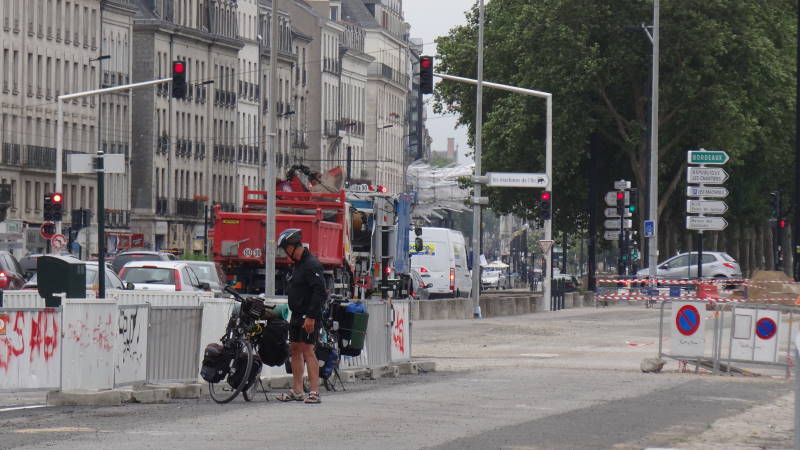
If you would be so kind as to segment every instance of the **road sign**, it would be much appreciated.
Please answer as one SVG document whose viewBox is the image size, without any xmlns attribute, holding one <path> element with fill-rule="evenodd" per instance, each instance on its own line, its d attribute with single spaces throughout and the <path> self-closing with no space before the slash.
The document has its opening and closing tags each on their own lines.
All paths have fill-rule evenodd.
<svg viewBox="0 0 800 450">
<path fill-rule="evenodd" d="M 705 351 L 705 319 L 698 306 L 699 304 L 687 302 L 674 301 L 672 304 L 672 330 L 671 349 L 673 355 L 686 356 L 703 356 Z"/>
<path fill-rule="evenodd" d="M 686 195 L 690 197 L 703 197 L 720 198 L 724 198 L 728 196 L 729 192 L 727 188 L 723 187 L 692 186 L 687 186 Z"/>
<path fill-rule="evenodd" d="M 73 154 L 68 155 L 66 173 L 92 173 L 96 172 L 96 160 L 101 156 L 90 154 Z M 125 162 L 125 155 L 121 154 L 105 154 L 102 156 L 104 169 L 102 170 L 106 173 L 123 173 L 126 171 Z"/>
<path fill-rule="evenodd" d="M 644 220 L 644 237 L 648 238 L 653 236 L 654 234 L 654 221 L 650 220 L 646 220 L 645 222 Z"/>
<path fill-rule="evenodd" d="M 728 224 L 725 218 L 713 216 L 686 216 L 686 228 L 690 230 L 703 230 L 720 231 L 725 229 Z"/>
<path fill-rule="evenodd" d="M 687 162 L 690 164 L 705 164 L 718 165 L 727 163 L 729 161 L 729 157 L 727 153 L 723 151 L 717 151 L 699 150 L 697 151 L 689 151 L 687 157 Z"/>
<path fill-rule="evenodd" d="M 54 236 L 51 230 L 55 230 L 55 226 L 54 222 L 52 222 L 48 221 L 41 224 L 40 229 L 40 234 L 43 239 L 50 239 Z"/>
<path fill-rule="evenodd" d="M 67 238 L 62 234 L 55 234 L 50 238 L 52 250 L 55 251 L 61 250 L 65 248 L 67 244 Z"/>
<path fill-rule="evenodd" d="M 626 180 L 619 180 L 614 182 L 614 188 L 617 190 L 623 190 L 630 189 L 631 187 L 631 182 Z"/>
<path fill-rule="evenodd" d="M 605 208 L 604 213 L 606 218 L 618 218 L 620 217 L 617 212 L 617 208 Z M 626 208 L 623 210 L 624 216 L 625 217 L 631 217 L 632 213 Z"/>
<path fill-rule="evenodd" d="M 678 332 L 685 336 L 692 336 L 699 328 L 701 321 L 700 313 L 694 305 L 689 304 L 680 307 L 676 315 L 675 322 Z"/>
<path fill-rule="evenodd" d="M 620 238 L 620 234 L 621 234 L 619 230 L 606 230 L 604 233 L 604 239 L 607 240 L 614 241 L 618 241 Z"/>
<path fill-rule="evenodd" d="M 617 198 L 616 199 L 617 191 L 608 191 L 604 198 L 605 202 L 607 206 L 616 206 Z"/>
<path fill-rule="evenodd" d="M 539 246 L 542 251 L 542 253 L 547 254 L 550 250 L 554 242 L 553 240 L 539 240 L 538 242 Z"/>
<path fill-rule="evenodd" d="M 687 167 L 687 182 L 690 183 L 713 184 L 720 184 L 725 182 L 730 177 L 722 167 Z"/>
<path fill-rule="evenodd" d="M 516 173 L 494 172 L 486 172 L 487 181 L 487 185 L 493 187 L 512 187 L 535 188 L 546 188 L 550 179 L 543 173 Z"/>
<path fill-rule="evenodd" d="M 772 338 L 776 334 L 777 330 L 777 325 L 774 320 L 768 317 L 765 317 L 760 319 L 756 322 L 756 326 L 755 330 L 758 337 L 763 340 L 768 340 Z"/>
<path fill-rule="evenodd" d="M 619 229 L 621 220 L 617 219 L 609 219 L 604 221 L 604 225 L 606 229 Z M 623 219 L 623 228 L 628 229 L 632 227 L 632 219 Z"/>
<path fill-rule="evenodd" d="M 686 200 L 686 209 L 687 213 L 712 214 L 722 214 L 726 212 L 728 208 L 726 202 L 719 200 Z"/>
</svg>

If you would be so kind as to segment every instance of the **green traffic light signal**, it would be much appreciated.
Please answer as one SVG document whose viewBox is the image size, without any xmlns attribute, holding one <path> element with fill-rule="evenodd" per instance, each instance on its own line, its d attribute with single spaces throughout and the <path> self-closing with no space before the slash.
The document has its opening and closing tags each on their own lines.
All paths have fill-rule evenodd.
<svg viewBox="0 0 800 450">
<path fill-rule="evenodd" d="M 635 213 L 636 209 L 636 206 L 632 204 L 628 206 L 628 208 L 629 212 L 634 213 Z"/>
</svg>

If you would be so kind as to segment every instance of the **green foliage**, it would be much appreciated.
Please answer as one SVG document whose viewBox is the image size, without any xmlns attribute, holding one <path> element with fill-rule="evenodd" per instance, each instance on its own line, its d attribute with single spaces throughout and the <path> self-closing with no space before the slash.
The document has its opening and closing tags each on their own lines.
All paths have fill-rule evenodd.
<svg viewBox="0 0 800 450">
<path fill-rule="evenodd" d="M 679 223 L 685 212 L 684 195 L 686 150 L 701 148 L 726 150 L 732 157 L 726 168 L 732 175 L 727 185 L 731 191 L 729 219 L 747 222 L 761 220 L 767 211 L 763 200 L 769 191 L 781 187 L 788 196 L 793 189 L 792 167 L 794 142 L 796 27 L 795 1 L 725 0 L 688 0 L 661 3 L 659 143 L 660 212 L 662 219 Z M 652 45 L 639 24 L 652 22 L 652 3 L 623 0 L 493 0 L 487 4 L 485 80 L 545 91 L 553 94 L 554 203 L 556 227 L 569 231 L 585 224 L 587 206 L 589 136 L 595 132 L 601 137 L 602 151 L 599 177 L 601 189 L 616 179 L 632 179 L 634 186 L 646 189 L 648 169 L 651 60 Z M 483 171 L 544 172 L 545 100 L 486 88 L 484 92 Z M 437 40 L 440 62 L 437 71 L 472 78 L 476 77 L 477 8 L 467 13 L 468 24 L 457 27 Z M 455 114 L 474 136 L 475 88 L 465 84 L 446 82 L 437 84 L 435 110 Z M 539 197 L 534 190 L 486 189 L 494 211 L 536 218 Z M 640 195 L 640 211 L 647 195 Z"/>
</svg>

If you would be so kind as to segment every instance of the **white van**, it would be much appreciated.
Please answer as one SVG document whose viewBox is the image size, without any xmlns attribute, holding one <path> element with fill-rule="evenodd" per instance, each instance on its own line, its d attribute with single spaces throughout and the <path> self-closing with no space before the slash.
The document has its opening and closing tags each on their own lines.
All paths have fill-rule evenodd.
<svg viewBox="0 0 800 450">
<path fill-rule="evenodd" d="M 467 263 L 465 243 L 462 233 L 458 231 L 445 228 L 423 227 L 421 238 L 423 242 L 423 248 L 420 252 L 415 250 L 415 240 L 416 236 L 413 231 L 409 234 L 410 242 L 410 265 L 412 269 L 417 271 L 425 282 L 433 284 L 428 290 L 430 294 L 437 296 L 467 297 L 471 294 L 472 282 L 470 273 Z"/>
</svg>

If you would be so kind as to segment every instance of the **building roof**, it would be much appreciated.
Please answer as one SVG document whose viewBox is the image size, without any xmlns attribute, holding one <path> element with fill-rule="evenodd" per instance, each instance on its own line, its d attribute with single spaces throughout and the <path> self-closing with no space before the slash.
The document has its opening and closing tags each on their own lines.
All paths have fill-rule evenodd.
<svg viewBox="0 0 800 450">
<path fill-rule="evenodd" d="M 365 0 L 342 0 L 342 20 L 353 23 L 366 28 L 380 27 L 374 16 L 370 12 L 365 5 Z"/>
</svg>

